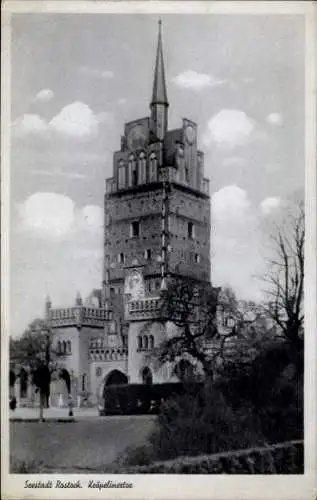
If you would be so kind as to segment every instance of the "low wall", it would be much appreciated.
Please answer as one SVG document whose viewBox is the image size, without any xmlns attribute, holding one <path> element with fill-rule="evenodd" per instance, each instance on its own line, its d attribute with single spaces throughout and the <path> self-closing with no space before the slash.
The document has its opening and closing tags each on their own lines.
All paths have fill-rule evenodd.
<svg viewBox="0 0 317 500">
<path fill-rule="evenodd" d="M 284 443 L 262 447 L 216 454 L 193 457 L 180 457 L 176 459 L 163 462 L 158 462 L 148 465 L 133 467 L 124 467 L 117 471 L 112 472 L 146 474 L 146 473 L 165 474 L 274 474 L 304 474 L 304 445 L 303 441 L 292 441 Z"/>
</svg>

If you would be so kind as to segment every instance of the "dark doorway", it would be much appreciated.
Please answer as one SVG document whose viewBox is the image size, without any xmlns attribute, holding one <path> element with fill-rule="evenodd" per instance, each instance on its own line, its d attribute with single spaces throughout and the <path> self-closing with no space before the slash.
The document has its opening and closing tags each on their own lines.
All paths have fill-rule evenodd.
<svg viewBox="0 0 317 500">
<path fill-rule="evenodd" d="M 153 378 L 151 370 L 147 367 L 145 367 L 142 371 L 142 380 L 143 384 L 147 385 L 151 385 L 153 382 Z"/>
<path fill-rule="evenodd" d="M 105 385 L 117 385 L 126 384 L 128 383 L 128 379 L 127 376 L 118 370 L 112 370 L 108 375 L 105 382 Z"/>
</svg>

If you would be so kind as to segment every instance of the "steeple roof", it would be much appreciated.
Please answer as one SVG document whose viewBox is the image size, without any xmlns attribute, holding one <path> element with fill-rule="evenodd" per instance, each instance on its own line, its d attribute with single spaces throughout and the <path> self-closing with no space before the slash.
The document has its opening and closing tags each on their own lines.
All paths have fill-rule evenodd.
<svg viewBox="0 0 317 500">
<path fill-rule="evenodd" d="M 166 85 L 165 78 L 164 63 L 163 56 L 162 39 L 161 26 L 162 22 L 159 19 L 158 41 L 157 48 L 155 69 L 153 87 L 152 100 L 151 105 L 156 104 L 164 104 L 168 105 Z"/>
</svg>

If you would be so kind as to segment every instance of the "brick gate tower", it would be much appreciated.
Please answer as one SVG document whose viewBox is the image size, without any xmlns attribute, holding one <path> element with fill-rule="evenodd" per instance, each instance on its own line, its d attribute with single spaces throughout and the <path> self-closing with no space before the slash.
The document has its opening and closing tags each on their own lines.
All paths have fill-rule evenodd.
<svg viewBox="0 0 317 500">
<path fill-rule="evenodd" d="M 168 113 L 169 105 L 165 78 L 161 26 L 159 21 L 159 28 L 152 96 L 150 104 L 150 116 L 134 120 L 125 124 L 120 149 L 113 154 L 113 176 L 106 180 L 104 242 L 103 306 L 112 309 L 117 316 L 117 328 L 128 333 L 128 377 L 131 382 L 142 382 L 142 357 L 140 353 L 160 341 L 164 333 L 156 331 L 143 341 L 140 332 L 144 321 L 155 320 L 155 305 L 161 289 L 166 287 L 169 279 L 190 277 L 202 282 L 210 282 L 210 208 L 209 181 L 204 178 L 204 156 L 197 146 L 197 125 L 193 121 L 183 118 L 180 128 L 168 130 Z"/>
</svg>

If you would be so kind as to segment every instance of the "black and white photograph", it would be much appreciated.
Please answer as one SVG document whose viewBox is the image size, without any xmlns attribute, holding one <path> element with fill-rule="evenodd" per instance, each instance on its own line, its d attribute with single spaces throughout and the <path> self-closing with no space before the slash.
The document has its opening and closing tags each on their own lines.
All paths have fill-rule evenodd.
<svg viewBox="0 0 317 500">
<path fill-rule="evenodd" d="M 308 190 L 307 145 L 307 35 L 306 16 L 302 13 L 203 12 L 184 12 L 180 2 L 178 10 L 99 11 L 25 10 L 10 13 L 9 151 L 7 236 L 10 265 L 7 269 L 6 318 L 6 397 L 8 444 L 8 474 L 24 478 L 21 494 L 3 498 L 29 498 L 32 494 L 54 495 L 53 489 L 77 488 L 88 474 L 98 475 L 86 490 L 88 496 L 96 491 L 112 494 L 111 488 L 131 489 L 136 475 L 191 475 L 275 475 L 303 476 L 310 459 L 304 444 L 310 424 L 304 404 L 304 375 L 314 356 L 313 328 L 306 329 L 308 316 L 313 326 L 317 304 L 305 301 L 316 298 L 316 283 L 307 284 L 306 265 L 314 211 L 313 189 Z M 314 255 L 308 263 L 314 274 Z M 308 364 L 307 342 L 311 346 Z"/>
</svg>

